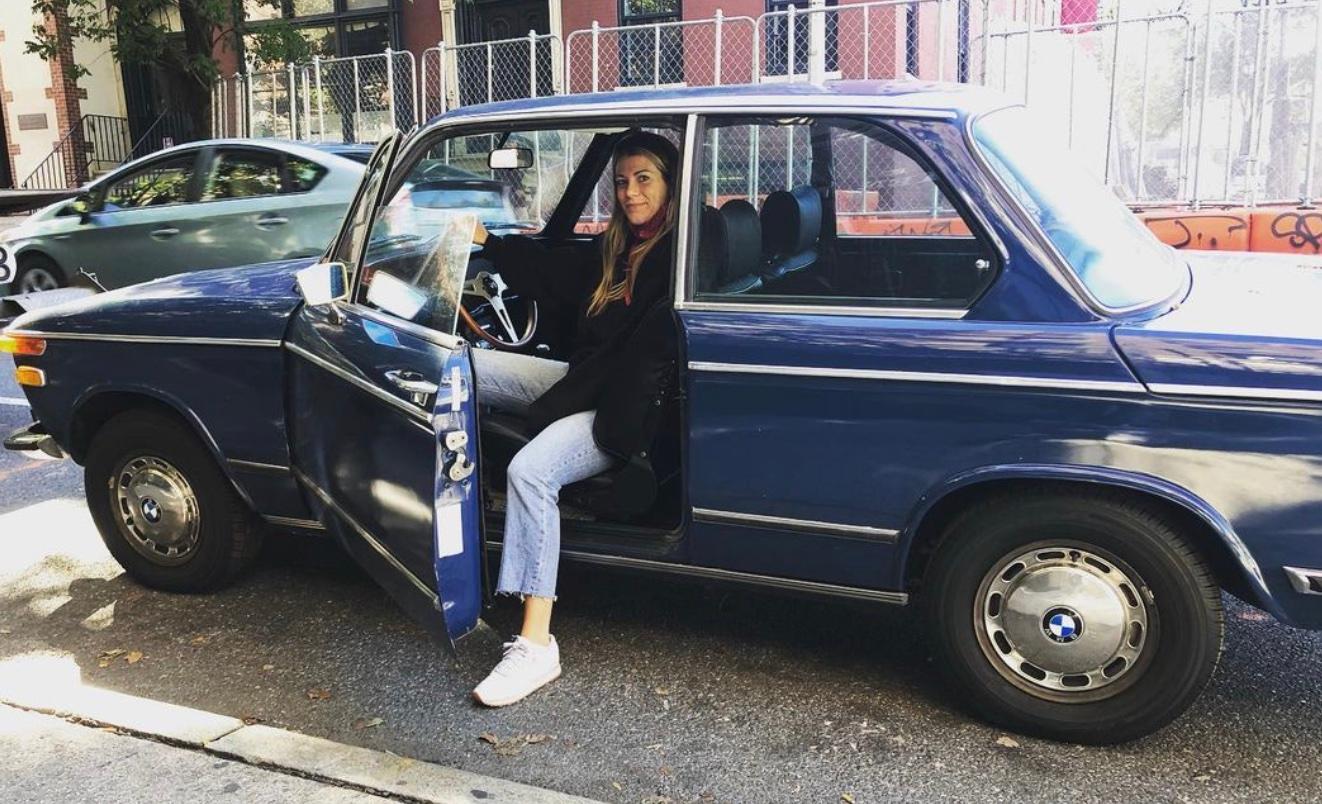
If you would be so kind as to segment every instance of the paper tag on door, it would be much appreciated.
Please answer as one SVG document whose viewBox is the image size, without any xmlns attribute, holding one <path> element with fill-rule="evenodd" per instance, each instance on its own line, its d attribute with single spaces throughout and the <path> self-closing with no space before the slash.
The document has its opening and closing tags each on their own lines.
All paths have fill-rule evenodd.
<svg viewBox="0 0 1322 804">
<path fill-rule="evenodd" d="M 442 558 L 459 555 L 464 552 L 463 537 L 463 527 L 461 505 L 458 501 L 452 502 L 437 506 L 436 511 L 437 557 Z"/>
</svg>

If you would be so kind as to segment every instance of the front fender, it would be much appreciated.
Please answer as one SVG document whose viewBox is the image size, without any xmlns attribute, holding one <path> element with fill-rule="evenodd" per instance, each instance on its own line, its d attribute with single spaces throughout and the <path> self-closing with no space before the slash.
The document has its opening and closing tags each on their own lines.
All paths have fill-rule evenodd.
<svg viewBox="0 0 1322 804">
<path fill-rule="evenodd" d="M 1152 475 L 1109 467 L 1069 465 L 1017 463 L 978 467 L 949 476 L 928 490 L 909 513 L 899 546 L 899 553 L 902 557 L 901 578 L 907 577 L 916 537 L 931 514 L 944 501 L 958 493 L 1003 482 L 1050 481 L 1079 483 L 1138 492 L 1176 505 L 1198 518 L 1217 536 L 1221 545 L 1237 566 L 1253 603 L 1282 621 L 1290 620 L 1270 591 L 1259 565 L 1229 521 L 1208 502 L 1188 489 Z"/>
</svg>

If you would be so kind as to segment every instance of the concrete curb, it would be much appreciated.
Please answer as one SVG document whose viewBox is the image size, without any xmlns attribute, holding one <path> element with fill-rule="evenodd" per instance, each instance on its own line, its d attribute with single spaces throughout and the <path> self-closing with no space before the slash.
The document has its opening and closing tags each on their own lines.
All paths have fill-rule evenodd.
<svg viewBox="0 0 1322 804">
<path fill-rule="evenodd" d="M 251 765 L 369 793 L 431 804 L 489 804 L 493 802 L 515 802 L 531 804 L 575 804 L 591 800 L 434 764 L 261 725 L 245 725 L 239 719 L 144 698 L 83 686 L 15 684 L 0 678 L 0 703 L 19 708 L 99 726 L 110 726 L 138 736 L 239 761 Z"/>
</svg>

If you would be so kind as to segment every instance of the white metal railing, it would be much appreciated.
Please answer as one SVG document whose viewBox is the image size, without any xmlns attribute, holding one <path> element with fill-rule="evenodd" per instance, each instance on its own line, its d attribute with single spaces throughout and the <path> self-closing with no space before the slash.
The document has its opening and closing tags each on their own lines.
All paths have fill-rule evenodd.
<svg viewBox="0 0 1322 804">
<path fill-rule="evenodd" d="M 725 16 L 637 26 L 592 26 L 560 38 L 536 34 L 495 42 L 436 46 L 423 52 L 416 65 L 411 53 L 396 51 L 237 74 L 217 82 L 213 92 L 213 131 L 228 136 L 284 136 L 331 140 L 372 140 L 391 127 L 407 129 L 457 106 L 570 92 L 596 92 L 631 86 L 709 85 L 802 80 L 899 78 L 980 83 L 1001 89 L 1042 112 L 1085 163 L 1132 202 L 1247 203 L 1315 200 L 1322 189 L 1322 161 L 1318 157 L 1322 102 L 1322 0 L 1239 0 L 1198 0 L 1167 10 L 1160 0 L 1034 0 L 1013 6 L 992 0 L 877 0 L 828 6 L 814 0 L 806 8 L 792 7 L 752 17 Z"/>
</svg>

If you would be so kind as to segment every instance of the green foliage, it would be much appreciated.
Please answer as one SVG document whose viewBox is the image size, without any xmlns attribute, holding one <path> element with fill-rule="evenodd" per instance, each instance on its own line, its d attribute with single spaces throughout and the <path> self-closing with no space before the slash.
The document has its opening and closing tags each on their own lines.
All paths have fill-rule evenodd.
<svg viewBox="0 0 1322 804">
<path fill-rule="evenodd" d="M 179 72 L 206 86 L 218 76 L 218 66 L 213 55 L 217 44 L 231 46 L 235 36 L 246 36 L 251 56 L 262 62 L 300 61 L 310 57 L 310 46 L 286 20 L 275 20 L 247 30 L 243 21 L 243 0 L 31 0 L 33 11 L 44 19 L 63 10 L 68 19 L 67 30 L 73 39 L 108 43 L 115 59 L 123 63 L 150 65 Z M 33 38 L 25 42 L 25 52 L 35 53 L 48 62 L 59 52 L 60 40 L 43 23 L 33 27 Z M 75 64 L 70 67 L 76 77 L 88 74 L 84 65 Z M 279 9 L 281 0 L 257 0 L 261 5 Z"/>
</svg>

